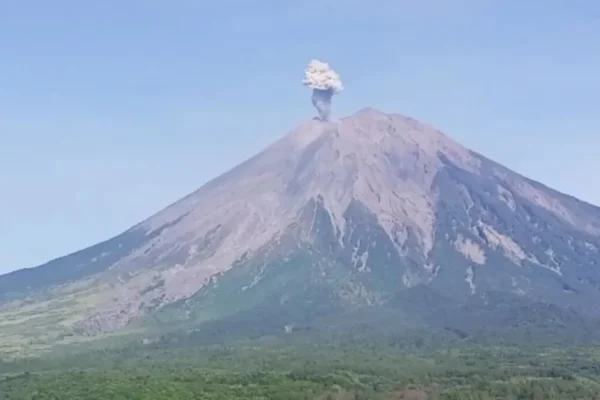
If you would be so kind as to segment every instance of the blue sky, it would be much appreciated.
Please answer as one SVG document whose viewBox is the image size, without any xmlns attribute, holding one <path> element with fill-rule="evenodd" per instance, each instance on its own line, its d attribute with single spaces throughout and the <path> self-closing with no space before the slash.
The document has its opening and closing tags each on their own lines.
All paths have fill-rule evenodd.
<svg viewBox="0 0 600 400">
<path fill-rule="evenodd" d="M 113 236 L 188 193 L 268 145 L 302 121 L 314 116 L 309 90 L 301 85 L 303 70 L 310 58 L 326 60 L 341 74 L 346 90 L 334 99 L 333 113 L 341 117 L 367 105 L 411 116 L 433 124 L 463 144 L 532 178 L 600 205 L 600 157 L 600 3 L 596 0 L 420 0 L 345 0 L 297 1 L 265 0 L 175 1 L 141 0 L 89 2 L 60 0 L 1 0 L 0 4 L 0 273 L 37 264 Z"/>
</svg>

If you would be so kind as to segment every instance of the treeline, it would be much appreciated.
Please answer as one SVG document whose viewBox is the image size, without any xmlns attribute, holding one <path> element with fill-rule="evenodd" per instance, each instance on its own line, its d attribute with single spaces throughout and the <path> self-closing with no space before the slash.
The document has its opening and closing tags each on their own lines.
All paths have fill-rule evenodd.
<svg viewBox="0 0 600 400">
<path fill-rule="evenodd" d="M 520 381 L 492 382 L 480 381 L 445 389 L 431 382 L 429 388 L 388 390 L 385 386 L 370 385 L 359 377 L 348 374 L 331 373 L 326 375 L 301 376 L 289 374 L 268 373 L 255 375 L 196 373 L 159 373 L 145 374 L 140 371 L 81 371 L 76 372 L 45 374 L 26 374 L 5 378 L 0 384 L 0 400 L 104 400 L 108 399 L 119 400 L 186 400 L 275 399 L 280 400 L 320 399 L 357 400 L 361 399 L 464 400 L 507 400 L 569 400 L 582 399 L 589 400 L 600 399 L 600 391 L 598 385 L 574 379 L 529 379 Z"/>
<path fill-rule="evenodd" d="M 187 348 L 183 350 L 140 347 L 37 360 L 24 360 L 0 364 L 0 400 L 31 400 L 112 399 L 116 400 L 257 399 L 281 399 L 354 400 L 365 399 L 458 400 L 520 399 L 549 400 L 600 399 L 600 353 L 594 348 L 560 349 L 485 347 L 458 347 L 417 354 L 379 344 L 365 343 L 351 347 L 331 345 L 297 346 L 264 346 Z"/>
</svg>

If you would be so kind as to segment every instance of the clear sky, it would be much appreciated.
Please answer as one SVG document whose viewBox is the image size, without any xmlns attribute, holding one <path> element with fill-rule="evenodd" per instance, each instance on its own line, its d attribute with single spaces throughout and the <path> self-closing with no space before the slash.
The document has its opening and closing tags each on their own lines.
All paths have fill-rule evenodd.
<svg viewBox="0 0 600 400">
<path fill-rule="evenodd" d="M 240 162 L 314 115 L 309 90 L 300 85 L 305 66 L 312 57 L 326 60 L 341 74 L 346 90 L 334 99 L 334 115 L 343 116 L 367 105 L 408 115 L 435 125 L 466 146 L 546 184 L 600 205 L 600 1 L 596 0 L 289 0 L 137 0 L 82 1 L 78 0 L 0 0 L 0 273 L 35 265 L 116 235 Z"/>
</svg>

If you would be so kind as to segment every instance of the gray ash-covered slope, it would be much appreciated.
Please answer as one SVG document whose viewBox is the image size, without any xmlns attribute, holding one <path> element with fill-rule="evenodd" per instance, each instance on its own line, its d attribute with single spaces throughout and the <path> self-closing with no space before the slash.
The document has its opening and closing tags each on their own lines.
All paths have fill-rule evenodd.
<svg viewBox="0 0 600 400">
<path fill-rule="evenodd" d="M 78 313 L 59 313 L 55 321 L 63 332 L 90 335 L 131 326 L 173 326 L 179 324 L 210 326 L 221 320 L 220 332 L 234 326 L 258 327 L 261 334 L 306 326 L 345 325 L 343 315 L 393 316 L 400 326 L 434 322 L 457 329 L 481 325 L 519 325 L 532 316 L 546 316 L 538 324 L 567 329 L 600 316 L 600 209 L 530 180 L 455 143 L 436 129 L 404 116 L 365 109 L 349 117 L 333 122 L 309 121 L 262 152 L 115 239 L 43 266 L 0 277 L 0 298 L 11 312 L 38 300 L 76 308 Z"/>
</svg>

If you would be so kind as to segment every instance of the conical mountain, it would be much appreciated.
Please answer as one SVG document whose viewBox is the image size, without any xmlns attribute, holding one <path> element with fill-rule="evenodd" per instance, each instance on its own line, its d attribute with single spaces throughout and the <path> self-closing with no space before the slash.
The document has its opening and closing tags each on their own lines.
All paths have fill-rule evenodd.
<svg viewBox="0 0 600 400">
<path fill-rule="evenodd" d="M 457 310 L 477 309 L 464 318 L 477 321 L 509 318 L 507 312 L 498 312 L 496 306 L 510 304 L 511 318 L 519 307 L 550 307 L 565 318 L 593 319 L 600 316 L 600 208 L 545 187 L 465 148 L 432 127 L 407 117 L 366 108 L 349 117 L 333 122 L 308 121 L 259 154 L 115 238 L 41 266 L 0 276 L 0 314 L 13 316 L 8 335 L 51 343 L 70 335 L 93 335 L 134 326 L 193 324 L 209 320 L 245 317 L 248 324 L 268 324 L 263 316 L 272 315 L 275 329 L 295 325 L 346 312 L 400 310 L 396 315 L 428 321 L 435 317 L 433 310 L 451 304 Z"/>
</svg>

